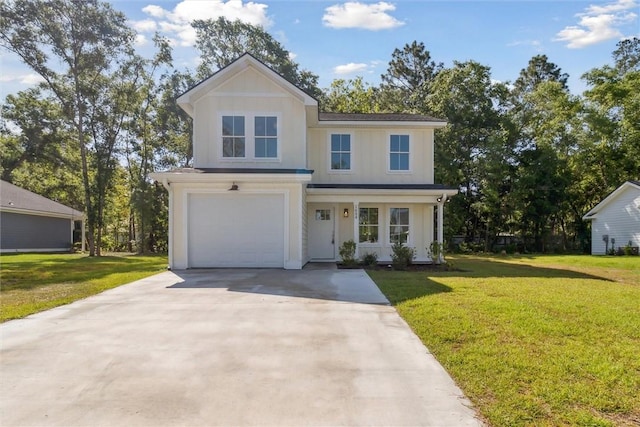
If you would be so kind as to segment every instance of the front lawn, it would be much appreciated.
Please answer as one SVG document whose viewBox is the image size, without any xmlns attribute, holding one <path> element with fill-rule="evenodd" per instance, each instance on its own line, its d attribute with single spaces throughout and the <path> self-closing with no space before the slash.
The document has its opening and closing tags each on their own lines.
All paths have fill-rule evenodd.
<svg viewBox="0 0 640 427">
<path fill-rule="evenodd" d="M 457 256 L 449 258 L 458 271 L 442 272 L 414 272 L 370 271 L 371 276 L 406 321 L 474 403 L 483 417 L 493 426 L 535 425 L 636 426 L 640 424 L 640 257 L 544 256 L 490 257 Z"/>
<path fill-rule="evenodd" d="M 166 256 L 152 256 L 124 255 L 95 257 L 79 254 L 3 254 L 0 258 L 0 321 L 21 318 L 31 314 L 75 301 L 101 292 L 160 272 L 166 268 L 167 264 Z"/>
</svg>

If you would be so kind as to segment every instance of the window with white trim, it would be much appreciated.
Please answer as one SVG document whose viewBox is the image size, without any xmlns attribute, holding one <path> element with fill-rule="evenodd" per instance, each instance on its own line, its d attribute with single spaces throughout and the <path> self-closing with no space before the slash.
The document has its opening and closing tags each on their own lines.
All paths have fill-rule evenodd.
<svg viewBox="0 0 640 427">
<path fill-rule="evenodd" d="M 222 153 L 223 157 L 232 158 L 245 157 L 245 120 L 244 116 L 222 116 Z"/>
<path fill-rule="evenodd" d="M 389 227 L 389 239 L 391 244 L 400 243 L 407 243 L 410 228 L 409 219 L 409 208 L 390 208 Z"/>
<path fill-rule="evenodd" d="M 378 242 L 379 234 L 379 221 L 378 208 L 368 207 L 361 207 L 359 210 L 359 243 L 374 243 Z"/>
<path fill-rule="evenodd" d="M 255 158 L 278 158 L 278 152 L 277 117 L 273 116 L 254 116 L 254 123 L 255 145 Z"/>
<path fill-rule="evenodd" d="M 409 171 L 409 135 L 390 135 L 389 165 L 389 171 Z"/>
<path fill-rule="evenodd" d="M 331 170 L 351 170 L 351 134 L 331 134 L 331 141 L 330 166 Z"/>
</svg>

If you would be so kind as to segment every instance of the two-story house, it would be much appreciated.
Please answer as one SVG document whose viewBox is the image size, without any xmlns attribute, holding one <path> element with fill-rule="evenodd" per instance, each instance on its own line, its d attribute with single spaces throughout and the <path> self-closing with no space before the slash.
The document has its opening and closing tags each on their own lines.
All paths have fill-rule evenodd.
<svg viewBox="0 0 640 427">
<path fill-rule="evenodd" d="M 425 116 L 401 114 L 351 114 L 321 113 L 316 100 L 248 53 L 181 95 L 176 102 L 193 118 L 193 168 L 175 170 L 151 175 L 169 190 L 169 264 L 172 269 L 207 267 L 263 267 L 300 269 L 309 261 L 339 261 L 338 249 L 346 240 L 357 242 L 357 255 L 375 251 L 380 261 L 391 260 L 391 246 L 398 241 L 416 249 L 416 261 L 430 261 L 428 248 L 434 240 L 442 242 L 443 208 L 447 198 L 457 193 L 456 189 L 434 183 L 434 129 L 446 126 L 446 121 Z"/>
</svg>

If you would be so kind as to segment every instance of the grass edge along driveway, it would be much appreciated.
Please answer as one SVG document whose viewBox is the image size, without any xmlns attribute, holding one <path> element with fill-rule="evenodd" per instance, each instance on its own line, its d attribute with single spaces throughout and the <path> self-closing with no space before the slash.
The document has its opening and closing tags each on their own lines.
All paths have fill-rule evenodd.
<svg viewBox="0 0 640 427">
<path fill-rule="evenodd" d="M 369 271 L 370 275 L 400 314 L 473 402 L 486 421 L 494 426 L 545 426 L 568 425 L 609 426 L 637 426 L 640 422 L 640 258 L 575 256 L 491 257 L 458 256 L 451 258 L 456 268 L 464 271 L 428 272 Z"/>
<path fill-rule="evenodd" d="M 0 259 L 0 321 L 22 318 L 31 314 L 57 307 L 160 272 L 166 269 L 167 260 L 165 255 L 125 255 L 117 254 L 99 257 L 90 257 L 84 254 L 1 254 Z"/>
</svg>

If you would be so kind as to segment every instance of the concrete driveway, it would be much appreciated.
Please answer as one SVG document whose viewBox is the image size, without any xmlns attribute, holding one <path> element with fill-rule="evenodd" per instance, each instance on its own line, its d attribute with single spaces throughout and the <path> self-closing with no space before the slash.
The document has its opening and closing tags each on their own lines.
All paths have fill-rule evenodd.
<svg viewBox="0 0 640 427">
<path fill-rule="evenodd" d="M 266 270 L 201 270 L 165 272 L 62 307 L 1 325 L 0 426 L 321 426 L 463 426 L 480 425 L 468 401 L 362 270 L 306 270 L 298 271 Z"/>
</svg>

